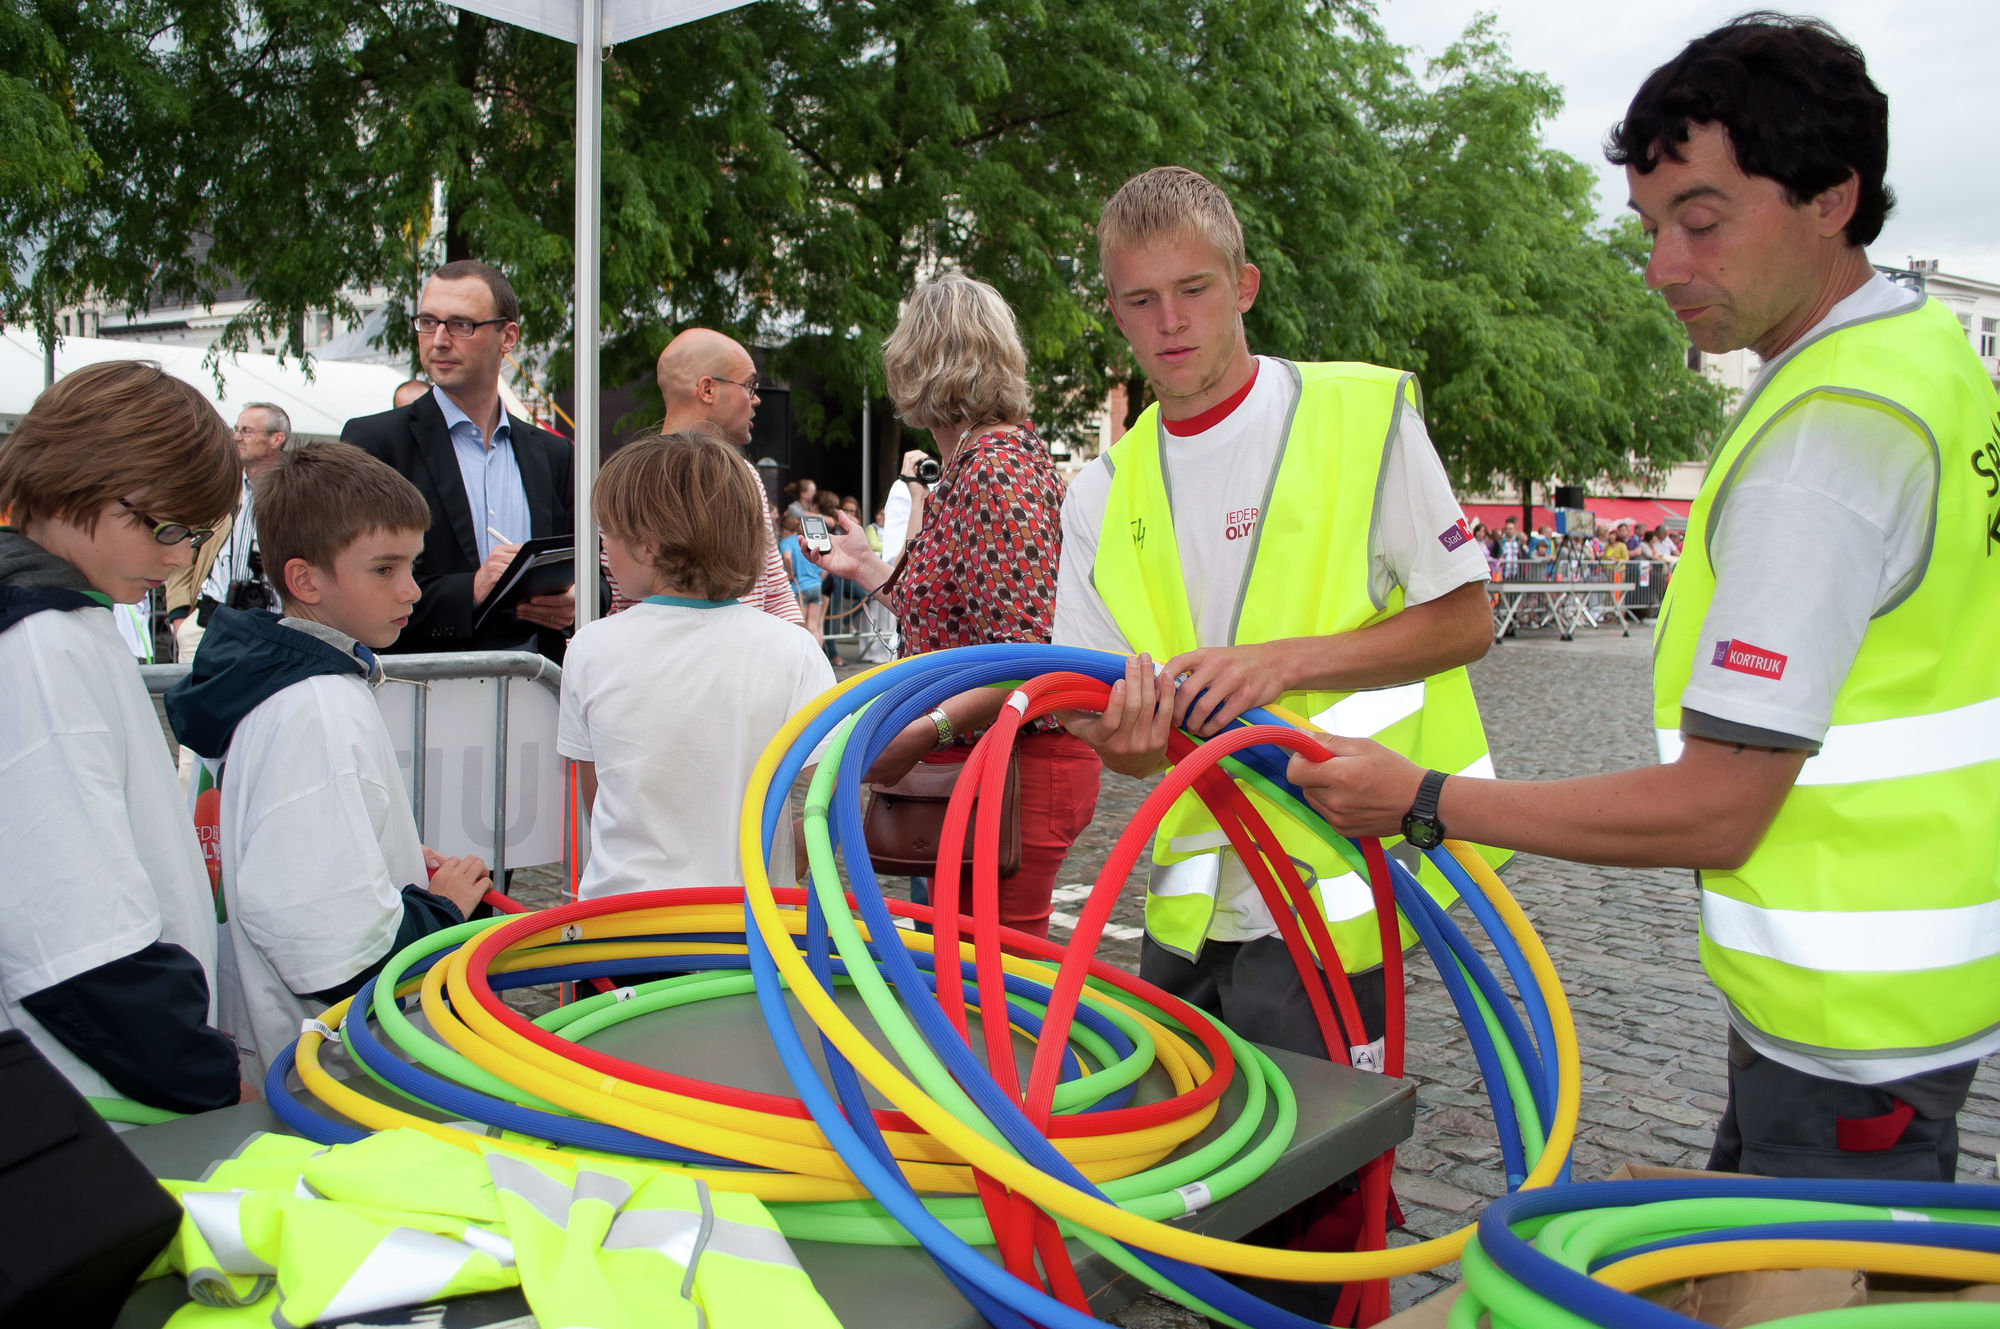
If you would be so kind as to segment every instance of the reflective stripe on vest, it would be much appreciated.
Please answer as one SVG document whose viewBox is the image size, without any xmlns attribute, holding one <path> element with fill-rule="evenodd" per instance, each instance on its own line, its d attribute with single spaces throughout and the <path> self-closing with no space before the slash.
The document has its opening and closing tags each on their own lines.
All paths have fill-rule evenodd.
<svg viewBox="0 0 2000 1329">
<path fill-rule="evenodd" d="M 1369 550 L 1383 457 L 1398 435 L 1403 410 L 1417 410 L 1414 380 L 1397 371 L 1361 364 L 1294 364 L 1278 361 L 1295 401 L 1271 476 L 1233 614 L 1230 645 L 1353 631 L 1401 611 L 1399 588 L 1381 605 L 1372 600 Z M 1154 405 L 1111 450 L 1105 461 L 1112 477 L 1092 572 L 1092 582 L 1130 647 L 1164 660 L 1206 643 L 1197 640 L 1174 528 L 1174 502 L 1161 460 L 1165 428 Z M 1278 705 L 1330 732 L 1375 739 L 1421 763 L 1451 773 L 1491 773 L 1486 741 L 1464 669 L 1452 669 L 1425 681 L 1367 692 L 1286 693 Z M 1147 930 L 1156 944 L 1189 958 L 1198 953 L 1213 921 L 1220 865 L 1174 871 L 1191 854 L 1215 858 L 1226 838 L 1192 792 L 1172 805 L 1156 839 L 1146 912 Z M 1381 961 L 1371 893 L 1337 850 L 1251 787 L 1245 791 L 1294 859 L 1312 867 L 1319 907 L 1346 968 L 1358 971 Z M 1447 905 L 1456 895 L 1427 863 L 1419 881 Z M 1507 854 L 1482 850 L 1496 866 Z"/>
<path fill-rule="evenodd" d="M 1871 620 L 1836 697 L 1822 748 L 1806 760 L 1771 827 L 1742 869 L 1703 874 L 1701 958 L 1748 1038 L 1792 1052 L 1817 1073 L 1866 1082 L 1957 1064 L 2000 1044 L 2000 719 L 2000 581 L 1989 553 L 2000 507 L 1983 474 L 1966 462 L 2000 434 L 2000 402 L 1951 314 L 1932 300 L 1850 325 L 1802 344 L 1775 361 L 1729 427 L 1689 517 L 1689 538 L 1664 604 L 1655 647 L 1654 724 L 1663 762 L 1680 755 L 1680 697 L 1718 645 L 1701 639 L 1717 581 L 1708 553 L 1722 508 L 1748 456 L 1773 426 L 1807 404 L 1833 403 L 1897 420 L 1936 457 L 1938 485 L 1932 542 L 1917 585 Z M 1759 641 L 1766 649 L 1790 654 L 1786 641 Z"/>
<path fill-rule="evenodd" d="M 703 1180 L 595 1159 L 566 1180 L 560 1169 L 493 1151 L 486 1156 L 494 1184 L 521 1251 L 522 1285 L 541 1323 L 609 1328 L 684 1325 L 713 1329 L 770 1324 L 831 1327 L 837 1324 L 763 1206 L 754 1197 L 714 1194 Z M 670 1286 L 678 1300 L 661 1295 Z"/>
<path fill-rule="evenodd" d="M 216 1267 L 231 1274 L 275 1274 L 276 1266 L 250 1249 L 243 1238 L 241 1210 L 247 1191 L 184 1192 L 180 1197 L 186 1217 L 192 1222 L 212 1254 Z"/>
<path fill-rule="evenodd" d="M 1314 727 L 1332 734 L 1355 737 L 1368 737 L 1384 731 L 1396 723 L 1421 711 L 1424 705 L 1425 684 L 1420 681 L 1400 686 L 1352 693 L 1310 718 Z"/>
<path fill-rule="evenodd" d="M 300 1318 L 291 1310 L 292 1298 L 286 1298 L 287 1316 L 295 1325 L 341 1319 L 406 1305 L 419 1305 L 442 1297 L 511 1284 L 512 1280 L 469 1287 L 464 1277 L 472 1265 L 493 1258 L 474 1245 L 438 1234 L 400 1226 L 385 1233 L 329 1298 L 310 1318 Z"/>
<path fill-rule="evenodd" d="M 2000 760 L 2000 697 L 1930 714 L 1830 726 L 1819 752 L 1806 760 L 1797 782 L 1801 786 L 1852 784 L 1943 772 Z M 1683 745 L 1679 730 L 1655 730 L 1662 762 L 1676 761 Z"/>
<path fill-rule="evenodd" d="M 344 1319 L 431 1300 L 513 1286 L 513 1248 L 503 1234 L 488 1231 L 448 1211 L 453 1196 L 438 1196 L 422 1212 L 399 1207 L 386 1195 L 372 1205 L 321 1198 L 302 1172 L 339 1152 L 288 1137 L 268 1135 L 255 1138 L 242 1155 L 219 1164 L 204 1183 L 168 1182 L 184 1209 L 181 1229 L 156 1274 L 175 1268 L 186 1274 L 189 1296 L 204 1307 L 257 1309 L 243 1314 L 281 1327 Z M 340 1149 L 356 1151 L 357 1158 L 410 1152 L 399 1136 L 413 1135 L 431 1150 L 449 1149 L 412 1132 L 390 1132 Z M 480 1196 L 459 1195 L 466 1207 L 479 1208 Z M 490 1187 L 483 1203 L 491 1209 Z"/>
<path fill-rule="evenodd" d="M 1876 910 L 1839 912 L 1763 908 L 1713 892 L 1704 892 L 1699 909 L 1703 933 L 1716 945 L 1814 971 L 1885 973 L 1938 969 L 1976 962 L 2000 951 L 2000 901 L 1949 909 Z"/>
<path fill-rule="evenodd" d="M 520 1284 L 542 1323 L 612 1329 L 683 1325 L 693 1329 L 749 1329 L 769 1324 L 834 1329 L 838 1324 L 756 1197 L 710 1193 L 703 1182 L 638 1163 L 592 1159 L 579 1169 L 490 1149 L 483 1154 L 462 1151 L 415 1131 L 389 1131 L 329 1149 L 277 1134 L 259 1137 L 202 1183 L 165 1182 L 184 1206 L 180 1233 L 146 1274 L 185 1273 L 191 1296 L 203 1305 L 279 1327 L 339 1319 Z M 306 1172 L 342 1199 L 317 1194 Z"/>
<path fill-rule="evenodd" d="M 1220 855 L 1208 852 L 1228 848 L 1227 834 L 1219 829 L 1171 838 L 1167 847 L 1172 854 L 1202 855 L 1155 868 L 1149 883 L 1149 896 L 1169 897 L 1202 894 L 1212 898 L 1219 894 Z M 1296 860 L 1303 881 L 1312 886 L 1320 904 L 1323 919 L 1330 925 L 1373 915 L 1373 890 L 1366 878 L 1343 865 L 1339 873 L 1331 878 L 1318 878 L 1312 865 Z M 1494 778 L 1494 767 L 1489 755 L 1482 755 L 1468 766 L 1451 774 L 1471 778 Z"/>
</svg>

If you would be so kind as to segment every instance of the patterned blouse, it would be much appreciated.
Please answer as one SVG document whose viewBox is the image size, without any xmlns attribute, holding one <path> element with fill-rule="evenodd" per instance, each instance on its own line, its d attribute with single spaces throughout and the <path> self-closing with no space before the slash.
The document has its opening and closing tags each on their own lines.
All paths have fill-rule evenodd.
<svg viewBox="0 0 2000 1329">
<path fill-rule="evenodd" d="M 1049 643 L 1061 548 L 1061 506 L 1066 486 L 1030 422 L 1018 430 L 993 430 L 967 441 L 959 447 L 925 502 L 922 527 L 911 542 L 883 598 L 898 618 L 902 657 L 961 646 L 1001 642 Z M 1057 726 L 1049 719 L 1034 726 L 1043 731 Z"/>
</svg>

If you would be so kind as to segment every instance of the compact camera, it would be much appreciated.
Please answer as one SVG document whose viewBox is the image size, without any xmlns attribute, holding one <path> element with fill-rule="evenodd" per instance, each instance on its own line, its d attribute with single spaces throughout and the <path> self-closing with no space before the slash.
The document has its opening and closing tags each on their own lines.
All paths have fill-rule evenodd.
<svg viewBox="0 0 2000 1329">
<path fill-rule="evenodd" d="M 942 464 L 940 460 L 930 457 L 924 457 L 916 465 L 914 475 L 901 477 L 907 479 L 915 479 L 924 484 L 929 485 L 936 484 L 942 473 Z"/>
</svg>

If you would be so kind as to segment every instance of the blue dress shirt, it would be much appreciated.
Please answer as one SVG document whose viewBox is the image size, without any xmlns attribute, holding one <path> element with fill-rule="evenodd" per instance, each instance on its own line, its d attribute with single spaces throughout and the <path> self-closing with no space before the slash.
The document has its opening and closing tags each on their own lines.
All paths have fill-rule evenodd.
<svg viewBox="0 0 2000 1329">
<path fill-rule="evenodd" d="M 458 407 L 442 389 L 434 386 L 431 394 L 444 415 L 468 500 L 479 558 L 483 564 L 496 544 L 524 542 L 532 537 L 530 513 L 516 457 L 511 445 L 511 423 L 503 407 L 499 423 L 488 446 L 478 425 Z M 492 530 L 498 530 L 506 540 L 496 540 Z"/>
</svg>

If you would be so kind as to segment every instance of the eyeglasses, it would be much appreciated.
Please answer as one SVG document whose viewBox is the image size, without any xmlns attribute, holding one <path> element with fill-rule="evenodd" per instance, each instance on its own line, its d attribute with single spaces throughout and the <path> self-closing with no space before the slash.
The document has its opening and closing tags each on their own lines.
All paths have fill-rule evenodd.
<svg viewBox="0 0 2000 1329">
<path fill-rule="evenodd" d="M 419 334 L 428 338 L 442 325 L 452 338 L 467 338 L 473 336 L 480 327 L 497 324 L 507 324 L 514 320 L 499 317 L 483 320 L 475 320 L 464 318 L 454 318 L 440 319 L 433 316 L 420 314 L 413 318 L 412 325 Z"/>
<path fill-rule="evenodd" d="M 729 383 L 742 388 L 753 397 L 759 395 L 761 380 L 758 376 L 753 375 L 746 381 L 739 381 L 717 376 L 710 375 L 709 377 L 718 382 Z"/>
<path fill-rule="evenodd" d="M 190 542 L 191 551 L 197 550 L 216 533 L 212 528 L 201 528 L 178 522 L 159 522 L 121 497 L 118 503 L 143 525 L 150 528 L 155 539 L 159 544 L 171 546 L 185 541 Z"/>
</svg>

